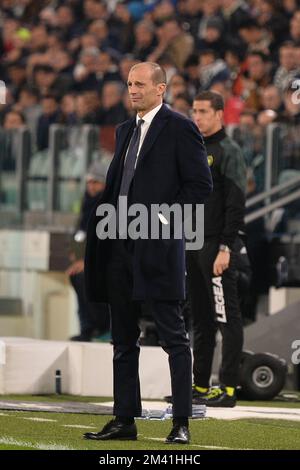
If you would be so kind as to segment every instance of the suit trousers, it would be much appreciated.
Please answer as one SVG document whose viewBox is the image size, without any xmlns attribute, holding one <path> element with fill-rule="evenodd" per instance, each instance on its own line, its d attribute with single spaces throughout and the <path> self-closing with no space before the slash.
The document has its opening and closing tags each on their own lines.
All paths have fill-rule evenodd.
<svg viewBox="0 0 300 470">
<path fill-rule="evenodd" d="M 142 302 L 132 300 L 133 282 L 133 260 L 134 240 L 113 240 L 110 259 L 107 265 L 106 280 L 111 312 L 111 319 L 112 337 L 114 349 L 113 364 L 114 394 L 114 415 L 127 417 L 142 416 L 139 375 L 138 370 L 140 349 L 138 340 L 140 335 L 139 320 Z M 161 345 L 168 355 L 171 378 L 171 383 L 173 402 L 173 417 L 186 417 L 191 416 L 192 408 L 192 375 L 191 352 L 179 301 L 153 300 L 148 301 L 158 333 Z"/>
</svg>

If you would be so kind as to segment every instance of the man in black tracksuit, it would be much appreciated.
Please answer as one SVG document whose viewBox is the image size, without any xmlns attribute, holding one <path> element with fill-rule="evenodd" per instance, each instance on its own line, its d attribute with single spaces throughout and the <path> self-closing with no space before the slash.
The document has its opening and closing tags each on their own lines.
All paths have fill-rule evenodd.
<svg viewBox="0 0 300 470">
<path fill-rule="evenodd" d="M 241 150 L 237 144 L 226 135 L 222 122 L 224 106 L 222 96 L 209 91 L 200 93 L 193 102 L 193 119 L 203 135 L 213 179 L 213 191 L 205 204 L 204 231 L 205 239 L 203 248 L 198 251 L 187 251 L 187 262 L 188 284 L 192 312 L 194 340 L 193 351 L 193 372 L 194 376 L 193 395 L 193 403 L 204 403 L 210 406 L 236 406 L 235 388 L 237 384 L 243 341 L 242 323 L 237 288 L 236 255 L 241 249 L 242 243 L 238 235 L 243 226 L 245 201 L 246 167 Z M 222 362 L 219 375 L 220 387 L 210 389 L 210 380 L 215 344 L 215 337 L 218 327 L 222 335 Z"/>
</svg>

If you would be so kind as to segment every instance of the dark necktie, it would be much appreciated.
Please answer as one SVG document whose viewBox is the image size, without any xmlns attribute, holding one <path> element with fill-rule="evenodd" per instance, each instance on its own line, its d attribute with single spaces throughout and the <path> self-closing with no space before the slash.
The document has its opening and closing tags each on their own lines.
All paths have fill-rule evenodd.
<svg viewBox="0 0 300 470">
<path fill-rule="evenodd" d="M 137 124 L 134 130 L 128 149 L 126 160 L 123 169 L 123 173 L 122 178 L 119 195 L 122 196 L 128 196 L 129 190 L 134 174 L 135 169 L 135 165 L 137 158 L 140 140 L 141 134 L 141 126 L 145 120 L 139 119 Z"/>
</svg>

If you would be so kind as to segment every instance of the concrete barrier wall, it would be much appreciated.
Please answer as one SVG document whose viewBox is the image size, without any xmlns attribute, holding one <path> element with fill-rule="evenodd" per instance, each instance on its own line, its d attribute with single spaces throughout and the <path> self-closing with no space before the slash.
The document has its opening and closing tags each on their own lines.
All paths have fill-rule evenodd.
<svg viewBox="0 0 300 470">
<path fill-rule="evenodd" d="M 2 356 L 2 365 L 0 359 L 0 394 L 50 394 L 55 393 L 55 370 L 61 370 L 62 393 L 87 396 L 95 396 L 112 397 L 112 361 L 113 349 L 111 344 L 105 343 L 87 343 L 65 342 L 30 339 L 26 338 L 2 337 L 0 341 Z M 171 393 L 168 361 L 167 356 L 160 347 L 141 347 L 140 364 L 141 394 L 144 399 L 161 398 Z"/>
</svg>

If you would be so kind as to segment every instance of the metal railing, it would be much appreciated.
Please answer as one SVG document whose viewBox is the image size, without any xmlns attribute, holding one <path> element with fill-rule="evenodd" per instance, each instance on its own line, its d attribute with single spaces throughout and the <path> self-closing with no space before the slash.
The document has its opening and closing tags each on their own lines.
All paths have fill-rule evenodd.
<svg viewBox="0 0 300 470">
<path fill-rule="evenodd" d="M 98 126 L 86 125 L 78 127 L 69 127 L 55 124 L 50 127 L 49 144 L 49 149 L 40 153 L 33 147 L 30 130 L 25 128 L 15 131 L 0 131 L 0 188 L 1 226 L 9 226 L 11 219 L 8 214 L 14 214 L 19 223 L 25 213 L 38 213 L 49 222 L 56 218 L 52 215 L 57 213 L 69 215 L 76 212 L 85 187 L 85 173 L 92 159 L 101 158 L 101 152 Z M 288 181 L 281 182 L 281 177 L 286 169 L 292 170 L 296 168 L 289 168 L 289 163 L 295 161 L 294 157 L 287 152 L 293 153 L 293 149 L 300 146 L 300 140 L 293 143 L 292 139 L 297 139 L 297 129 L 277 124 L 270 124 L 266 129 L 260 128 L 255 130 L 253 135 L 247 130 L 232 125 L 227 131 L 232 137 L 237 139 L 248 155 L 247 165 L 256 171 L 259 166 L 259 175 L 263 174 L 263 180 L 257 182 L 259 190 L 255 195 L 248 198 L 246 206 L 249 211 L 245 219 L 247 223 L 269 214 L 274 209 L 285 206 L 299 197 L 300 177 L 300 157 L 299 161 L 299 175 L 291 177 Z M 10 157 L 13 162 L 14 169 L 8 171 L 1 167 L 1 151 L 3 156 L 3 148 L 7 147 L 6 136 L 10 145 Z M 1 141 L 5 144 L 2 149 Z M 4 159 L 8 156 L 4 154 Z M 258 203 L 260 207 L 255 207 Z"/>
<path fill-rule="evenodd" d="M 269 203 L 266 206 L 259 209 L 250 214 L 246 215 L 245 219 L 245 223 L 247 224 L 256 220 L 269 214 L 274 210 L 278 208 L 281 208 L 286 206 L 292 202 L 298 200 L 300 197 L 300 189 L 297 189 L 292 193 L 286 196 L 281 197 L 277 201 Z"/>
<path fill-rule="evenodd" d="M 246 203 L 246 207 L 250 207 L 272 196 L 279 194 L 285 190 L 290 189 L 294 186 L 300 185 L 300 176 L 299 176 L 287 181 L 284 183 L 279 184 L 270 189 L 248 199 L 247 199 Z"/>
<path fill-rule="evenodd" d="M 1 227 L 13 224 L 11 216 L 18 225 L 22 224 L 22 218 L 24 214 L 29 212 L 40 213 L 41 219 L 52 221 L 54 212 L 69 213 L 78 212 L 80 203 L 85 187 L 85 177 L 87 169 L 92 160 L 101 158 L 101 150 L 99 142 L 99 127 L 90 125 L 86 125 L 71 128 L 59 125 L 51 125 L 49 136 L 49 148 L 43 151 L 38 151 L 33 148 L 32 137 L 29 129 L 25 128 L 12 131 L 0 131 L 0 208 L 1 212 L 0 219 Z"/>
<path fill-rule="evenodd" d="M 288 130 L 293 130 L 293 126 L 289 126 L 276 124 L 270 124 L 266 130 L 265 174 L 265 182 L 264 191 L 247 199 L 246 204 L 247 209 L 253 208 L 252 212 L 246 215 L 245 220 L 246 224 L 254 221 L 262 217 L 268 216 L 276 209 L 285 207 L 299 199 L 300 195 L 300 158 L 296 166 L 289 167 L 289 164 L 294 161 L 293 154 L 289 155 L 289 160 L 286 156 L 286 150 L 287 144 L 291 144 L 291 141 L 286 142 L 286 135 Z M 258 203 L 263 207 L 254 208 Z M 297 137 L 297 146 L 300 141 L 299 137 Z M 280 182 L 286 177 L 286 181 Z"/>
</svg>

